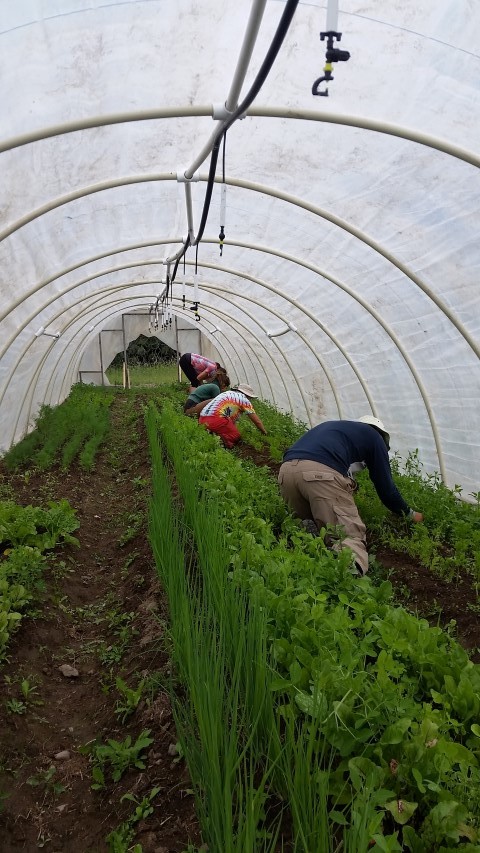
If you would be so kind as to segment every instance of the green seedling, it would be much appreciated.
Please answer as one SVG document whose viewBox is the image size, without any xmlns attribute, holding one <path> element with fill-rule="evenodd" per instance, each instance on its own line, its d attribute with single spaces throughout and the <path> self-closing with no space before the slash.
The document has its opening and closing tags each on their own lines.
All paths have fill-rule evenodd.
<svg viewBox="0 0 480 853">
<path fill-rule="evenodd" d="M 121 802 L 129 801 L 134 803 L 136 807 L 133 813 L 128 820 L 129 825 L 135 824 L 145 819 L 152 814 L 154 809 L 153 804 L 153 799 L 157 796 L 161 789 L 160 787 L 154 787 L 149 795 L 140 800 L 133 793 L 128 793 L 121 797 Z"/>
<path fill-rule="evenodd" d="M 138 684 L 136 689 L 129 688 L 125 681 L 121 677 L 116 677 L 116 689 L 120 692 L 122 699 L 116 702 L 115 713 L 122 723 L 123 723 L 135 712 L 137 708 L 143 693 L 145 682 L 143 678 Z"/>
<path fill-rule="evenodd" d="M 141 489 L 142 489 L 148 486 L 149 482 L 147 479 L 143 478 L 137 476 L 132 479 L 132 483 L 136 488 Z"/>
<path fill-rule="evenodd" d="M 114 783 L 119 781 L 127 769 L 133 768 L 144 769 L 143 752 L 153 743 L 153 739 L 149 737 L 150 731 L 144 729 L 133 744 L 131 736 L 127 736 L 123 743 L 110 738 L 106 745 L 100 744 L 94 745 L 91 751 L 96 764 L 93 770 L 94 783 L 91 789 L 96 790 L 104 787 L 105 783 L 104 768 L 109 765 Z"/>
<path fill-rule="evenodd" d="M 27 706 L 25 702 L 12 698 L 6 702 L 6 707 L 8 712 L 12 714 L 22 715 L 26 713 L 27 709 Z"/>
<path fill-rule="evenodd" d="M 162 788 L 154 787 L 148 796 L 140 800 L 131 793 L 127 793 L 121 798 L 121 802 L 126 800 L 135 803 L 136 808 L 127 820 L 109 834 L 106 839 L 111 853 L 142 853 L 142 847 L 138 844 L 131 846 L 134 834 L 134 826 L 141 821 L 144 820 L 153 813 L 153 806 L 152 802 Z"/>
<path fill-rule="evenodd" d="M 37 688 L 27 679 L 23 679 L 20 683 L 21 691 L 24 698 L 25 702 L 34 701 L 34 694 L 38 693 Z M 38 704 L 38 702 L 35 703 Z"/>
<path fill-rule="evenodd" d="M 46 794 L 50 794 L 55 797 L 63 793 L 66 789 L 64 785 L 56 781 L 55 778 L 57 770 L 55 766 L 51 765 L 49 768 L 43 771 L 36 776 L 33 776 L 27 779 L 27 784 L 44 788 Z"/>
<path fill-rule="evenodd" d="M 135 549 L 132 553 L 127 556 L 121 569 L 121 576 L 123 580 L 128 576 L 129 568 L 135 561 L 139 554 Z"/>
</svg>

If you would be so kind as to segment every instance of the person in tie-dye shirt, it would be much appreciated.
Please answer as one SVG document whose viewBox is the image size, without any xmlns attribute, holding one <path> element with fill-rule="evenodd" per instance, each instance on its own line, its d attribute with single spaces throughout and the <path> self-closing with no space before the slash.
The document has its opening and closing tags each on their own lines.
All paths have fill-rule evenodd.
<svg viewBox="0 0 480 853">
<path fill-rule="evenodd" d="M 220 436 L 225 447 L 231 449 L 242 437 L 235 423 L 242 414 L 246 414 L 262 434 L 266 435 L 265 427 L 252 406 L 250 399 L 257 397 L 252 388 L 242 383 L 236 389 L 228 390 L 220 394 L 210 401 L 206 402 L 200 413 L 199 422 L 211 432 Z"/>
<path fill-rule="evenodd" d="M 183 353 L 179 360 L 179 365 L 182 370 L 191 383 L 191 387 L 199 387 L 202 381 L 206 380 L 210 382 L 215 376 L 217 370 L 221 367 L 220 364 L 195 353 Z"/>
</svg>

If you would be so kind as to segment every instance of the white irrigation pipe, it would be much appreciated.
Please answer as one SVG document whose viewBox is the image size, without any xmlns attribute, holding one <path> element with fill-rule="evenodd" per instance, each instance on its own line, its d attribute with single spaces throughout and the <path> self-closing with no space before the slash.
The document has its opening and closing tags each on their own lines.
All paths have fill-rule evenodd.
<svg viewBox="0 0 480 853">
<path fill-rule="evenodd" d="M 193 210 L 191 184 L 197 170 L 211 153 L 219 135 L 226 126 L 238 105 L 238 101 L 254 48 L 266 5 L 266 0 L 255 0 L 252 5 L 249 18 L 240 53 L 228 96 L 224 104 L 212 109 L 213 117 L 219 119 L 214 131 L 197 156 L 181 175 L 177 175 L 177 180 L 184 183 L 187 218 L 187 227 L 191 245 L 195 244 L 195 231 L 193 219 Z M 172 262 L 179 257 L 180 252 L 166 259 L 166 263 Z"/>
</svg>

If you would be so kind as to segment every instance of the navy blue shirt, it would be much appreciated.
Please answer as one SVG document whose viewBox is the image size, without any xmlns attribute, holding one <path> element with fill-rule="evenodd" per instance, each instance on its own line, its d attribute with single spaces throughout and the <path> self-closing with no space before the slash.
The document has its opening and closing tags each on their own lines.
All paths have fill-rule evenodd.
<svg viewBox="0 0 480 853">
<path fill-rule="evenodd" d="M 380 433 L 370 425 L 354 421 L 342 420 L 324 422 L 308 431 L 292 446 L 284 454 L 283 461 L 302 459 L 311 460 L 327 466 L 346 476 L 351 463 L 365 461 L 371 479 L 381 501 L 388 509 L 397 514 L 408 514 L 409 508 L 393 481 L 386 445 Z"/>
</svg>

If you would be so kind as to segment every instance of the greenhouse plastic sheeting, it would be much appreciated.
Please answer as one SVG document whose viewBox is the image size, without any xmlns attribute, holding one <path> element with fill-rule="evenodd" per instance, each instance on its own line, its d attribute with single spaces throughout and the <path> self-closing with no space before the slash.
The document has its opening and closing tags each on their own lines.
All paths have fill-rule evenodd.
<svg viewBox="0 0 480 853">
<path fill-rule="evenodd" d="M 312 94 L 313 82 L 324 75 L 327 41 L 319 36 L 335 18 L 335 3 L 298 2 L 270 71 L 243 114 L 229 128 L 220 149 L 206 225 L 201 240 L 197 240 L 207 189 L 213 135 L 251 90 L 289 4 L 278 0 L 155 0 L 111 2 L 96 0 L 0 0 L 1 161 L 0 284 L 0 450 L 4 451 L 31 429 L 41 404 L 57 405 L 81 378 L 104 385 L 107 364 L 139 333 L 152 333 L 150 307 L 168 304 L 171 320 L 157 334 L 180 352 L 196 347 L 221 359 L 235 381 L 247 381 L 266 399 L 310 425 L 329 418 L 355 418 L 371 413 L 383 419 L 402 458 L 416 448 L 427 471 L 439 471 L 447 486 L 461 485 L 465 497 L 480 488 L 479 341 L 480 215 L 480 5 L 469 0 L 392 0 L 340 3 L 332 45 L 351 54 L 349 60 L 331 63 L 333 78 L 316 86 L 328 96 Z M 191 244 L 167 286 L 188 235 Z M 198 311 L 193 304 L 195 267 L 197 271 Z M 220 224 L 226 225 L 223 253 L 219 245 Z M 221 202 L 222 182 L 226 185 L 225 214 Z"/>
</svg>

